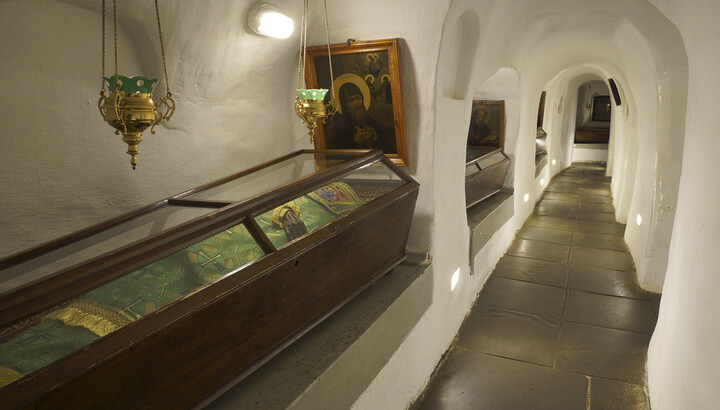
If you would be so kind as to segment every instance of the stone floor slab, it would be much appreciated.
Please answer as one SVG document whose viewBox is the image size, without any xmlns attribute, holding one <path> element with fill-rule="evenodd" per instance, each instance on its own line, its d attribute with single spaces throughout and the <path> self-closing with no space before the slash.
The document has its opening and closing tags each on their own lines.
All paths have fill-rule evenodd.
<svg viewBox="0 0 720 410">
<path fill-rule="evenodd" d="M 607 187 L 599 186 L 595 184 L 584 184 L 579 187 L 577 191 L 583 197 L 590 196 L 605 197 L 609 198 L 611 194 L 609 186 Z"/>
<path fill-rule="evenodd" d="M 509 256 L 507 255 L 502 257 L 496 266 L 493 273 L 494 276 L 531 282 L 559 287 L 566 287 L 567 283 L 567 273 L 568 269 L 567 265 L 521 257 Z"/>
<path fill-rule="evenodd" d="M 623 237 L 615 235 L 595 233 L 575 232 L 572 237 L 572 245 L 581 247 L 602 249 L 626 252 L 629 251 Z"/>
<path fill-rule="evenodd" d="M 463 348 L 545 366 L 552 367 L 554 362 L 554 354 L 560 327 L 559 321 L 541 317 L 491 308 L 478 308 L 471 311 L 460 331 L 456 344 Z"/>
<path fill-rule="evenodd" d="M 586 401 L 587 379 L 581 375 L 564 371 L 520 362 L 463 349 L 453 349 L 440 370 L 433 379 L 424 395 L 419 401 L 412 405 L 411 409 L 427 409 L 438 410 L 442 409 L 505 410 L 535 410 L 539 409 L 570 410 L 584 409 Z"/>
<path fill-rule="evenodd" d="M 573 230 L 576 232 L 590 233 L 605 234 L 609 234 L 624 237 L 625 225 L 614 222 L 604 222 L 580 220 L 577 220 Z"/>
<path fill-rule="evenodd" d="M 614 214 L 615 212 L 614 206 L 610 204 L 605 204 L 586 202 L 579 202 L 579 211 L 582 212 L 610 213 Z"/>
<path fill-rule="evenodd" d="M 624 331 L 579 324 L 563 323 L 558 346 L 558 355 L 556 365 L 559 368 L 579 372 L 587 375 L 596 376 L 639 384 L 643 383 L 645 372 L 645 364 L 650 336 L 645 334 Z"/>
<path fill-rule="evenodd" d="M 547 192 L 566 193 L 570 194 L 574 194 L 578 193 L 578 188 L 576 184 L 569 184 L 558 183 L 549 185 L 546 189 Z"/>
<path fill-rule="evenodd" d="M 576 214 L 576 218 L 581 220 L 585 220 L 603 222 L 616 222 L 615 215 L 608 213 L 601 213 L 589 211 L 578 211 Z"/>
<path fill-rule="evenodd" d="M 563 318 L 567 322 L 579 323 L 648 334 L 652 334 L 656 320 L 650 301 L 627 298 L 615 296 L 603 295 L 571 290 L 568 295 Z"/>
<path fill-rule="evenodd" d="M 574 230 L 576 221 L 574 219 L 557 217 L 553 216 L 541 216 L 535 215 L 528 219 L 526 225 L 546 228 L 566 230 L 570 231 Z"/>
<path fill-rule="evenodd" d="M 535 215 L 546 216 L 552 216 L 568 218 L 577 218 L 578 213 L 577 207 L 572 208 L 568 207 L 569 208 L 553 207 L 539 206 L 535 211 Z"/>
<path fill-rule="evenodd" d="M 580 198 L 578 194 L 551 192 L 546 191 L 543 195 L 543 199 L 556 200 L 572 202 L 578 202 Z"/>
<path fill-rule="evenodd" d="M 576 184 L 583 179 L 583 178 L 582 174 L 565 174 L 561 175 L 557 174 L 550 182 L 551 184 L 554 183 L 559 183 Z"/>
<path fill-rule="evenodd" d="M 518 235 L 520 238 L 541 241 L 554 243 L 564 245 L 571 245 L 573 234 L 571 231 L 537 227 L 533 226 L 526 226 L 520 230 Z"/>
<path fill-rule="evenodd" d="M 610 179 L 606 177 L 591 175 L 585 175 L 576 182 L 580 185 L 592 186 L 609 189 L 611 188 L 610 183 Z"/>
<path fill-rule="evenodd" d="M 642 386 L 638 384 L 634 384 L 594 377 L 590 381 L 591 387 L 590 410 L 618 410 L 622 409 L 633 410 L 650 410 L 649 402 Z"/>
<path fill-rule="evenodd" d="M 550 318 L 560 320 L 562 317 L 566 294 L 565 289 L 521 281 L 502 278 L 492 277 L 478 297 L 477 306 L 491 307 Z"/>
<path fill-rule="evenodd" d="M 649 294 L 642 290 L 637 282 L 636 273 L 632 271 L 621 271 L 594 267 L 583 265 L 569 265 L 569 289 L 578 290 L 594 293 L 634 298 L 635 299 L 650 300 Z"/>
<path fill-rule="evenodd" d="M 568 259 L 568 255 L 570 248 L 568 245 L 564 245 L 553 243 L 519 238 L 515 240 L 512 246 L 508 249 L 507 254 L 510 255 L 542 260 L 559 263 L 567 263 Z"/>
<path fill-rule="evenodd" d="M 623 252 L 611 250 L 588 248 L 576 246 L 572 246 L 570 250 L 569 263 L 623 271 L 634 271 L 634 265 L 632 257 L 629 252 Z"/>
<path fill-rule="evenodd" d="M 590 195 L 578 194 L 580 202 L 591 203 L 608 204 L 612 204 L 612 200 L 610 196 L 594 195 Z"/>
</svg>

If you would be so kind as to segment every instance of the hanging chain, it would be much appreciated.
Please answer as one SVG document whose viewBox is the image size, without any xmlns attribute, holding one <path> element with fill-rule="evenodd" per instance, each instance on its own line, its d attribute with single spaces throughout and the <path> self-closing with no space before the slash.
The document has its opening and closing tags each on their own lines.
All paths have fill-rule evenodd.
<svg viewBox="0 0 720 410">
<path fill-rule="evenodd" d="M 106 13 L 105 0 L 102 0 L 101 13 L 102 18 L 101 29 L 102 42 L 101 49 L 101 71 L 102 69 L 101 78 L 102 83 L 101 88 L 101 96 L 105 89 L 105 82 L 103 78 L 105 75 L 105 56 L 106 34 L 106 26 L 105 19 Z"/>
<path fill-rule="evenodd" d="M 304 9 L 304 0 L 303 3 L 303 10 L 301 13 L 300 36 L 300 41 L 298 59 L 297 87 L 296 88 L 301 90 L 301 78 L 303 70 L 302 63 L 302 54 L 303 52 L 302 47 L 303 29 L 305 20 Z"/>
<path fill-rule="evenodd" d="M 308 6 L 309 0 L 303 0 L 303 7 L 301 20 L 300 41 L 300 48 L 298 68 L 298 76 L 297 89 L 306 89 L 305 72 L 306 57 L 307 37 L 307 32 Z"/>
<path fill-rule="evenodd" d="M 100 113 L 103 118 L 105 118 L 106 112 L 104 107 L 108 98 L 106 91 L 107 87 L 104 79 L 106 72 L 105 60 L 106 48 L 106 4 L 105 0 L 102 0 L 101 5 L 101 16 L 102 20 L 101 25 L 101 35 L 102 39 L 101 50 L 101 82 L 102 82 L 97 105 Z"/>
<path fill-rule="evenodd" d="M 166 58 L 164 46 L 164 42 L 163 35 L 161 27 L 159 11 L 158 0 L 155 0 L 155 7 L 158 29 L 162 60 L 164 73 L 164 77 L 166 85 L 166 95 L 172 95 L 169 85 L 168 75 L 166 63 Z"/>
<path fill-rule="evenodd" d="M 151 133 L 155 135 L 155 128 L 163 119 L 169 121 L 176 109 L 176 104 L 169 86 L 169 79 L 167 69 L 166 58 L 164 46 L 164 40 L 161 25 L 158 0 L 155 0 L 155 7 L 158 30 L 161 52 L 163 66 L 164 78 L 166 86 L 166 96 L 161 99 L 156 105 L 156 119 L 151 128 Z M 165 113 L 161 112 L 160 107 L 165 107 Z"/>
<path fill-rule="evenodd" d="M 115 67 L 115 91 L 117 92 L 119 91 L 118 86 L 120 83 L 118 65 L 119 67 L 118 50 L 118 40 L 117 17 L 117 0 L 113 0 L 114 36 L 114 45 Z"/>
<path fill-rule="evenodd" d="M 304 20 L 303 35 L 302 56 L 303 62 L 302 60 L 303 71 L 302 84 L 303 88 L 307 88 L 305 72 L 306 72 L 307 42 L 307 26 L 309 18 L 309 0 L 304 0 L 304 13 L 305 17 Z"/>
<path fill-rule="evenodd" d="M 123 127 L 123 134 L 127 132 L 127 125 L 124 116 L 120 112 L 120 106 L 123 101 L 120 89 L 121 85 L 121 81 L 119 77 L 119 69 L 118 46 L 117 2 L 117 0 L 113 0 L 114 36 L 115 71 L 115 102 L 114 107 L 116 116 L 120 121 Z M 120 131 L 118 130 L 116 134 Z"/>
<path fill-rule="evenodd" d="M 309 4 L 309 0 L 303 0 L 303 7 L 301 20 L 300 41 L 300 53 L 298 59 L 298 75 L 297 88 L 302 89 L 306 88 L 305 76 L 307 52 L 307 27 Z M 334 84 L 334 77 L 329 36 L 329 22 L 327 8 L 327 0 L 323 0 L 324 8 L 326 39 L 327 49 L 329 62 L 331 101 L 336 99 Z"/>
<path fill-rule="evenodd" d="M 328 54 L 330 75 L 331 87 L 331 97 L 330 101 L 336 100 L 334 85 L 334 79 L 332 62 L 332 58 L 330 48 L 329 32 L 329 28 L 327 8 L 327 0 L 323 0 L 324 4 L 325 21 L 326 37 L 327 50 Z"/>
</svg>

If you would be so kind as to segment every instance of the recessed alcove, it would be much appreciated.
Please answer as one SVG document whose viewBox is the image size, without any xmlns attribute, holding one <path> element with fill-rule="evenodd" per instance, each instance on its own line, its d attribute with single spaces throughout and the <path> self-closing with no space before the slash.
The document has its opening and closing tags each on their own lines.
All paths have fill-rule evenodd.
<svg viewBox="0 0 720 410">
<path fill-rule="evenodd" d="M 585 82 L 578 87 L 575 133 L 573 149 L 573 162 L 599 162 L 606 163 L 608 159 L 608 144 L 610 136 L 610 120 L 612 111 L 608 86 L 604 81 L 598 79 Z"/>
<path fill-rule="evenodd" d="M 472 95 L 472 101 L 493 104 L 501 104 L 503 108 L 501 121 L 503 133 L 502 144 L 498 147 L 474 147 L 467 145 L 468 153 L 465 158 L 465 195 L 467 224 L 469 229 L 469 262 L 471 267 L 470 274 L 475 274 L 474 264 L 483 262 L 478 256 L 492 238 L 514 215 L 513 174 L 514 160 L 518 138 L 518 132 L 520 116 L 520 80 L 516 70 L 509 67 L 502 67 L 478 85 Z M 473 150 L 480 151 L 474 155 Z M 471 115 L 470 122 L 475 119 Z M 469 106 L 468 113 L 472 113 Z M 468 132 L 468 145 L 470 137 Z"/>
<path fill-rule="evenodd" d="M 470 250 L 469 257 L 471 266 L 473 265 L 475 257 L 488 242 L 492 239 L 493 235 L 503 227 L 514 215 L 514 192 L 512 188 L 503 188 L 501 191 L 479 203 L 467 209 L 468 224 L 470 231 Z"/>
</svg>

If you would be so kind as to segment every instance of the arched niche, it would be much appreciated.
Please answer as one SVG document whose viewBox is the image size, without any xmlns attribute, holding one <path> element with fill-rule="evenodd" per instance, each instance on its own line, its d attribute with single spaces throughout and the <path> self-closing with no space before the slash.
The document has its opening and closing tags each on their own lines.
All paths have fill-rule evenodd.
<svg viewBox="0 0 720 410">
<path fill-rule="evenodd" d="M 605 81 L 598 77 L 584 82 L 578 86 L 576 104 L 576 118 L 574 132 L 572 162 L 597 162 L 608 163 L 608 147 L 612 113 L 610 98 L 610 91 Z"/>
<path fill-rule="evenodd" d="M 505 130 L 503 150 L 510 155 L 514 154 L 516 147 L 519 123 L 520 101 L 520 79 L 517 70 L 511 67 L 502 67 L 489 77 L 474 87 L 471 100 L 500 100 L 504 101 L 505 109 Z M 470 108 L 468 108 L 468 117 L 470 113 Z M 512 186 L 512 180 L 508 183 Z"/>
<path fill-rule="evenodd" d="M 472 69 L 477 49 L 477 45 L 480 34 L 480 24 L 478 14 L 471 10 L 465 10 L 458 18 L 450 31 L 452 37 L 447 43 L 449 46 L 444 52 L 450 64 L 444 72 L 443 83 L 443 93 L 446 97 L 456 99 L 464 99 L 467 94 L 472 74 Z"/>
</svg>

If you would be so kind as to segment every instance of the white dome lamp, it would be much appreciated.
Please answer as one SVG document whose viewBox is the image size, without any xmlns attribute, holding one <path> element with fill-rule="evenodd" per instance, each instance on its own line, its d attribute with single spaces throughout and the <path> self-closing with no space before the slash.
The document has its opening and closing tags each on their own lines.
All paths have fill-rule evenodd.
<svg viewBox="0 0 720 410">
<path fill-rule="evenodd" d="M 253 32 L 265 36 L 273 38 L 284 39 L 290 37 L 294 30 L 294 23 L 293 19 L 286 15 L 282 10 L 275 6 L 263 2 L 259 2 L 252 6 L 248 12 L 247 17 L 247 22 L 248 28 Z"/>
</svg>

